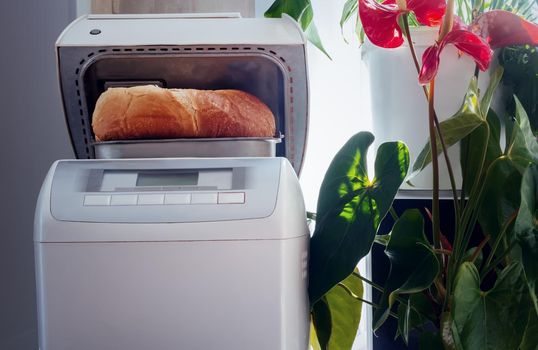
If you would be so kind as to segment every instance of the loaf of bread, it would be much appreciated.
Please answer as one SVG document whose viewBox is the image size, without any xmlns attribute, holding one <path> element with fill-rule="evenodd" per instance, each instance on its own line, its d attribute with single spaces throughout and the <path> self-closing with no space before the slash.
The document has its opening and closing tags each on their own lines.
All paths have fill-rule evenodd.
<svg viewBox="0 0 538 350">
<path fill-rule="evenodd" d="M 275 135 L 275 119 L 270 109 L 255 96 L 239 90 L 205 90 L 183 89 L 166 89 L 151 85 L 124 88 L 110 88 L 99 97 L 94 110 L 92 121 L 93 130 L 97 141 L 136 139 L 189 138 L 231 137 L 271 137 Z"/>
</svg>

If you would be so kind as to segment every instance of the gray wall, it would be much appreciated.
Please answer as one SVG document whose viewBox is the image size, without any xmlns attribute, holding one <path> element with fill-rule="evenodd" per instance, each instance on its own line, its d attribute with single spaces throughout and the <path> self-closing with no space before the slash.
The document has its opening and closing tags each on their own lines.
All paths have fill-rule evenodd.
<svg viewBox="0 0 538 350">
<path fill-rule="evenodd" d="M 73 157 L 65 125 L 56 74 L 54 47 L 55 40 L 62 30 L 75 16 L 75 1 L 63 0 L 25 0 L 9 1 L 0 1 L 0 205 L 0 350 L 37 350 L 36 316 L 32 228 L 35 202 L 42 180 L 51 163 L 56 159 Z"/>
</svg>

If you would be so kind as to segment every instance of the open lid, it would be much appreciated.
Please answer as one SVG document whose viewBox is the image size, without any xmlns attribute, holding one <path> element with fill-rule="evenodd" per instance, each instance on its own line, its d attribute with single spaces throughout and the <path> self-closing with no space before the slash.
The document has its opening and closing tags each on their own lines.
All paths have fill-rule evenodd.
<svg viewBox="0 0 538 350">
<path fill-rule="evenodd" d="M 306 61 L 306 40 L 297 23 L 289 17 L 278 19 L 254 18 L 241 18 L 233 14 L 167 14 L 163 15 L 91 15 L 80 17 L 66 28 L 57 41 L 57 61 L 64 108 L 71 139 L 77 158 L 95 158 L 94 137 L 91 126 L 91 118 L 97 98 L 109 86 L 125 86 L 145 84 L 155 84 L 169 88 L 222 89 L 238 89 L 251 93 L 267 104 L 275 116 L 278 132 L 284 135 L 283 142 L 277 145 L 276 155 L 288 158 L 298 174 L 302 166 L 305 149 L 308 124 L 308 84 Z"/>
</svg>

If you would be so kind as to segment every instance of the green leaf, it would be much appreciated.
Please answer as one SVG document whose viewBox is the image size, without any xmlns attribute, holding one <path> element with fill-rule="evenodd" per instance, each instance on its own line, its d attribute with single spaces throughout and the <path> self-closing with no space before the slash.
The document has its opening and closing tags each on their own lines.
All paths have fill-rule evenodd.
<svg viewBox="0 0 538 350">
<path fill-rule="evenodd" d="M 391 233 L 391 237 L 385 251 L 391 263 L 391 268 L 389 274 L 385 283 L 384 292 L 379 303 L 379 308 L 375 310 L 373 317 L 374 330 L 378 329 L 384 322 L 388 316 L 391 308 L 398 295 L 419 292 L 429 287 L 433 282 L 439 272 L 439 263 L 424 233 L 424 220 L 419 210 L 415 209 L 411 209 L 404 212 L 403 214 L 395 224 Z"/>
<path fill-rule="evenodd" d="M 479 269 L 480 269 L 482 265 L 483 261 L 483 251 L 481 250 L 478 254 L 474 263 L 478 270 Z M 463 261 L 469 261 L 474 254 L 477 248 L 479 247 L 475 247 L 471 248 L 464 254 Z"/>
<path fill-rule="evenodd" d="M 358 7 L 358 1 L 356 0 L 347 0 L 343 8 L 341 17 L 340 22 L 340 26 L 342 35 L 347 44 L 347 40 L 345 39 L 344 32 L 344 25 L 349 21 L 352 16 L 356 16 L 357 15 Z"/>
<path fill-rule="evenodd" d="M 398 308 L 398 332 L 402 337 L 406 345 L 408 345 L 409 333 L 414 329 L 423 328 L 428 321 L 428 319 L 435 319 L 436 317 L 430 300 L 422 293 L 414 293 L 409 296 L 406 303 L 400 302 Z"/>
<path fill-rule="evenodd" d="M 323 46 L 313 19 L 314 14 L 310 0 L 275 0 L 269 9 L 264 13 L 265 17 L 274 18 L 280 18 L 284 13 L 295 19 L 300 25 L 309 41 L 313 44 L 329 58 L 331 58 Z"/>
<path fill-rule="evenodd" d="M 439 333 L 426 332 L 422 332 L 420 337 L 419 344 L 419 348 L 422 350 L 436 350 L 443 349 L 443 346 Z"/>
<path fill-rule="evenodd" d="M 342 350 L 351 349 L 357 333 L 361 317 L 362 303 L 358 298 L 363 298 L 363 286 L 362 281 L 354 274 L 352 274 L 338 285 L 334 287 L 321 299 L 315 304 L 313 314 L 317 334 L 323 334 L 323 336 L 318 338 L 321 349 L 326 350 Z M 323 308 L 321 314 L 317 312 L 317 304 L 323 303 Z M 331 314 L 327 317 L 327 311 Z M 325 319 L 321 320 L 322 316 Z"/>
<path fill-rule="evenodd" d="M 515 123 L 511 126 L 512 131 L 508 143 L 506 153 L 491 163 L 486 176 L 481 204 L 479 208 L 479 222 L 485 233 L 491 236 L 490 242 L 494 242 L 506 221 L 517 212 L 521 201 L 520 192 L 522 175 L 531 163 L 538 163 L 538 145 L 532 133 L 527 116 L 521 105 L 516 99 L 517 113 Z M 512 232 L 508 232 L 507 243 L 511 242 L 513 238 Z"/>
<path fill-rule="evenodd" d="M 310 346 L 311 346 L 313 350 L 322 350 L 320 345 L 319 344 L 317 333 L 314 326 L 313 321 L 311 321 L 310 324 Z"/>
<path fill-rule="evenodd" d="M 366 153 L 374 138 L 371 133 L 361 132 L 352 137 L 343 147 L 333 159 L 322 183 L 318 201 L 317 215 L 318 221 L 310 243 L 310 264 L 309 297 L 312 305 L 336 284 L 351 274 L 361 258 L 368 254 L 372 245 L 381 220 L 385 217 L 406 174 L 410 162 L 407 147 L 401 142 L 384 143 L 379 147 L 375 162 L 376 177 L 371 181 L 368 177 L 366 159 Z"/>
<path fill-rule="evenodd" d="M 469 135 L 461 141 L 460 156 L 460 160 L 464 180 L 465 179 L 463 188 L 466 194 L 469 194 L 473 184 L 477 181 L 481 181 L 487 170 L 493 161 L 502 156 L 502 151 L 500 145 L 500 132 L 501 128 L 500 121 L 496 113 L 490 108 L 487 117 L 487 128 L 485 124 L 481 125 Z M 483 155 L 484 147 L 487 147 L 486 152 L 485 159 L 482 159 Z"/>
<path fill-rule="evenodd" d="M 398 334 L 402 335 L 404 343 L 408 346 L 409 334 L 410 329 L 409 324 L 410 326 L 410 322 L 411 308 L 410 301 L 408 298 L 407 303 L 400 303 L 398 307 L 398 313 L 397 311 L 398 319 Z"/>
<path fill-rule="evenodd" d="M 478 220 L 482 229 L 485 234 L 490 235 L 490 243 L 496 242 L 497 238 L 501 233 L 502 229 L 505 224 L 518 210 L 520 203 L 520 190 L 522 176 L 513 160 L 509 157 L 503 156 L 494 161 L 489 168 L 485 179 L 483 192 L 480 204 L 478 207 Z M 505 238 L 506 245 L 509 245 L 514 239 L 512 230 L 507 230 Z"/>
<path fill-rule="evenodd" d="M 538 197 L 538 165 L 532 165 L 527 170 L 523 176 L 521 184 L 521 202 L 515 224 L 514 230 L 522 251 L 522 260 L 532 301 L 533 301 L 537 313 L 538 311 L 538 219 L 538 207 L 537 203 Z"/>
<path fill-rule="evenodd" d="M 522 350 L 538 350 L 538 313 L 531 311 L 529 315 L 529 320 L 527 324 L 527 327 L 524 334 L 522 342 L 519 349 Z"/>
<path fill-rule="evenodd" d="M 476 183 L 478 183 L 487 169 L 487 162 L 484 158 L 484 151 L 487 155 L 487 149 L 490 137 L 490 127 L 485 123 L 481 123 L 477 128 L 464 138 L 461 141 L 460 156 L 460 160 L 463 177 L 463 191 L 468 195 L 474 187 Z"/>
<path fill-rule="evenodd" d="M 474 264 L 466 262 L 461 265 L 455 280 L 453 303 L 453 317 L 454 327 L 461 342 L 463 349 L 479 349 L 484 350 L 517 349 L 520 344 L 527 324 L 529 312 L 529 299 L 523 269 L 521 263 L 514 263 L 510 265 L 501 272 L 493 288 L 486 292 L 480 289 L 479 273 Z"/>
<path fill-rule="evenodd" d="M 447 148 L 455 144 L 470 134 L 481 125 L 486 124 L 486 119 L 481 115 L 478 97 L 478 90 L 476 78 L 472 78 L 470 85 L 462 106 L 456 114 L 440 123 L 440 126 Z M 410 180 L 426 167 L 432 160 L 430 140 L 426 144 L 413 164 L 412 171 L 408 179 Z M 442 150 L 441 143 L 437 136 L 438 154 L 441 154 Z"/>
<path fill-rule="evenodd" d="M 312 320 L 313 325 L 316 332 L 317 340 L 323 350 L 322 344 L 327 344 L 331 336 L 332 326 L 332 322 L 330 309 L 326 298 L 324 297 L 320 299 L 313 305 L 311 314 Z"/>
<path fill-rule="evenodd" d="M 530 162 L 538 163 L 538 143 L 535 136 L 533 134 L 527 114 L 518 99 L 514 97 L 516 105 L 516 122 L 513 128 L 512 133 L 511 141 L 507 152 L 514 160 L 519 167 L 520 172 L 523 173 Z"/>
</svg>

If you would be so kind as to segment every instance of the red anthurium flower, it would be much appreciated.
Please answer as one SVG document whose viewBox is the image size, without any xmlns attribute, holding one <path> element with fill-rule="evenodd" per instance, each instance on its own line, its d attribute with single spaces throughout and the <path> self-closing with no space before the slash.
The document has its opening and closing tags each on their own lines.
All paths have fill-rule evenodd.
<svg viewBox="0 0 538 350">
<path fill-rule="evenodd" d="M 455 45 L 460 51 L 469 55 L 474 59 L 479 68 L 483 71 L 487 70 L 492 59 L 493 53 L 488 43 L 479 36 L 467 29 L 456 16 L 455 18 L 454 27 L 441 41 L 430 47 L 425 51 L 422 57 L 422 68 L 419 77 L 419 82 L 424 85 L 430 82 L 436 75 L 439 68 L 440 59 L 440 55 L 445 46 L 449 44 Z"/>
<path fill-rule="evenodd" d="M 473 22 L 470 27 L 473 32 L 479 35 L 487 41 L 493 49 L 513 45 L 524 45 L 528 44 L 534 46 L 538 46 L 538 26 L 525 20 L 519 16 L 507 11 L 499 10 L 494 10 L 479 15 Z"/>
<path fill-rule="evenodd" d="M 397 0 L 389 0 L 379 3 L 375 0 L 359 0 L 359 15 L 366 35 L 372 43 L 378 46 L 386 48 L 394 48 L 403 45 L 403 38 L 402 31 L 398 23 L 398 16 L 412 11 L 422 25 L 433 26 L 439 25 L 446 10 L 446 4 L 445 0 L 406 0 L 399 0 L 398 3 L 402 3 L 406 6 L 398 6 Z"/>
</svg>

